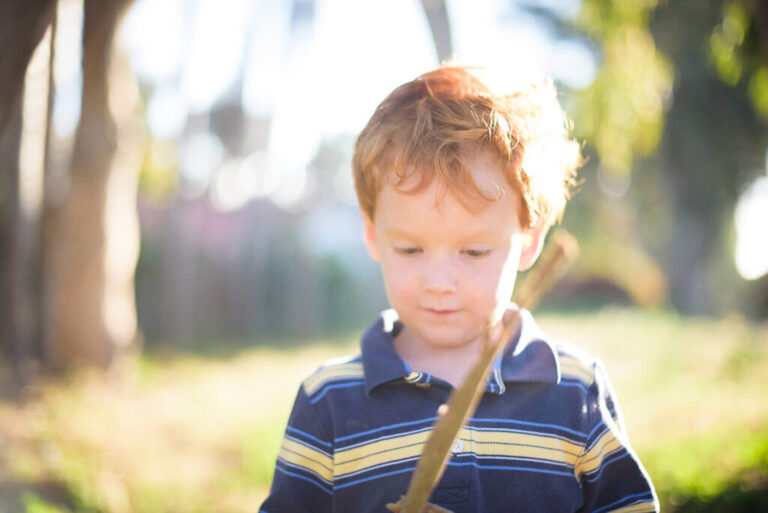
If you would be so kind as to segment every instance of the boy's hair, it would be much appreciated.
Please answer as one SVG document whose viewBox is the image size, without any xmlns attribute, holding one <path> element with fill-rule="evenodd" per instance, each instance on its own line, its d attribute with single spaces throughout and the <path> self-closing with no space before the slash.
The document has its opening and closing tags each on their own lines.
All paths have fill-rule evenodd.
<svg viewBox="0 0 768 513">
<path fill-rule="evenodd" d="M 361 208 L 370 219 L 374 219 L 376 200 L 384 179 L 402 192 L 416 192 L 427 186 L 436 175 L 453 191 L 462 203 L 474 198 L 496 199 L 483 193 L 474 181 L 466 163 L 467 158 L 475 149 L 490 153 L 499 163 L 509 185 L 521 198 L 519 221 L 523 227 L 533 226 L 542 221 L 548 225 L 560 219 L 581 161 L 579 144 L 569 136 L 570 124 L 557 99 L 555 87 L 550 83 L 527 87 L 507 94 L 494 92 L 466 67 L 446 65 L 423 75 L 395 89 L 378 107 L 357 140 L 353 160 L 355 186 Z M 418 173 L 416 187 L 403 188 L 403 180 Z"/>
</svg>

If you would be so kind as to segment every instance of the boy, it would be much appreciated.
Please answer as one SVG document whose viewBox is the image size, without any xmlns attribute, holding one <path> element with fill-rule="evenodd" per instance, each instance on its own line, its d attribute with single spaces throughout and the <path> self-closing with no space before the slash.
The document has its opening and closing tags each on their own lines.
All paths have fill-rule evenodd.
<svg viewBox="0 0 768 513">
<path fill-rule="evenodd" d="M 567 121 L 551 87 L 533 87 L 507 95 L 494 92 L 467 68 L 444 66 L 397 88 L 382 102 L 357 140 L 353 165 L 368 252 L 380 264 L 390 307 L 362 336 L 360 356 L 326 363 L 300 386 L 279 454 L 271 493 L 260 510 L 265 513 L 308 512 L 380 512 L 404 493 L 440 406 L 473 366 L 485 331 L 497 327 L 509 305 L 517 271 L 529 268 L 536 259 L 549 226 L 560 218 L 580 159 L 578 144 L 569 138 Z M 658 504 L 650 480 L 630 449 L 610 384 L 600 364 L 572 345 L 552 340 L 539 331 L 528 312 L 522 311 L 522 326 L 492 370 L 483 399 L 455 442 L 446 470 L 429 501 L 455 512 L 657 512 Z"/>
</svg>

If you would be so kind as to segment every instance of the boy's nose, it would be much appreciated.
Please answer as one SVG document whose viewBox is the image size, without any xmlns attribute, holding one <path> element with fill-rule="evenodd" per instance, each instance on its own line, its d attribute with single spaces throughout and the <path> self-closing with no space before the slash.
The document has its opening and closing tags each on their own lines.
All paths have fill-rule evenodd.
<svg viewBox="0 0 768 513">
<path fill-rule="evenodd" d="M 424 273 L 423 286 L 425 291 L 437 293 L 451 293 L 456 291 L 456 283 L 455 276 L 450 264 L 447 262 L 436 261 L 428 263 Z"/>
</svg>

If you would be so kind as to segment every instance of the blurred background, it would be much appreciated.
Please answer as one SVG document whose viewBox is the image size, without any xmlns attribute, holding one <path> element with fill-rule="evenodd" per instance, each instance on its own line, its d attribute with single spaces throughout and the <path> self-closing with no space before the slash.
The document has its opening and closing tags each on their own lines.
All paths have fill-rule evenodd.
<svg viewBox="0 0 768 513">
<path fill-rule="evenodd" d="M 622 400 L 631 435 L 668 511 L 768 511 L 768 323 L 768 5 L 758 0 L 481 0 L 387 0 L 28 0 L 0 4 L 0 442 L 0 511 L 52 512 L 255 511 L 266 492 L 288 409 L 299 381 L 323 359 L 354 351 L 358 334 L 387 303 L 376 264 L 367 257 L 350 173 L 354 139 L 377 105 L 394 88 L 448 59 L 489 66 L 508 84 L 553 79 L 588 160 L 562 225 L 581 242 L 580 259 L 539 308 L 542 325 L 555 334 L 581 342 L 606 361 Z"/>
</svg>

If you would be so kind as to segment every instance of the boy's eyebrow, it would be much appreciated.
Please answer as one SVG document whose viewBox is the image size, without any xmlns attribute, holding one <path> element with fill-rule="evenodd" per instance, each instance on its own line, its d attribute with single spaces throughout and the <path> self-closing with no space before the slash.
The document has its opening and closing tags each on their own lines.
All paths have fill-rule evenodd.
<svg viewBox="0 0 768 513">
<path fill-rule="evenodd" d="M 395 228 L 393 227 L 391 228 L 387 228 L 383 231 L 388 235 L 393 236 L 412 237 L 413 235 L 409 232 L 405 230 L 399 228 Z"/>
<path fill-rule="evenodd" d="M 469 241 L 478 239 L 485 240 L 491 239 L 496 240 L 502 237 L 502 233 L 497 230 L 491 229 L 480 229 L 475 231 L 469 231 L 463 234 L 462 239 Z M 384 229 L 384 232 L 387 236 L 397 238 L 399 237 L 407 239 L 419 239 L 421 235 L 399 228 L 393 227 Z"/>
</svg>

